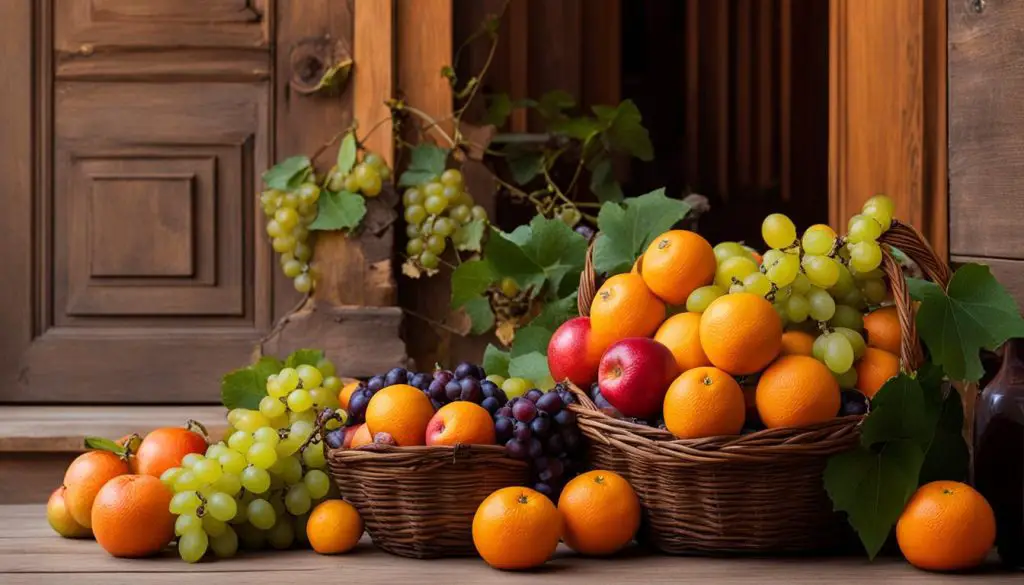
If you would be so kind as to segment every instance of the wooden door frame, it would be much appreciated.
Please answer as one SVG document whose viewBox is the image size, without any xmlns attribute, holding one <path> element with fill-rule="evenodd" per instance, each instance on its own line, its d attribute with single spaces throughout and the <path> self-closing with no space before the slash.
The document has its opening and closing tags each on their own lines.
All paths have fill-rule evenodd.
<svg viewBox="0 0 1024 585">
<path fill-rule="evenodd" d="M 830 224 L 843 229 L 848 218 L 858 212 L 864 200 L 880 192 L 888 195 L 897 202 L 896 216 L 922 230 L 942 259 L 948 257 L 947 85 L 947 3 L 939 0 L 830 0 L 830 113 L 829 194 Z"/>
</svg>

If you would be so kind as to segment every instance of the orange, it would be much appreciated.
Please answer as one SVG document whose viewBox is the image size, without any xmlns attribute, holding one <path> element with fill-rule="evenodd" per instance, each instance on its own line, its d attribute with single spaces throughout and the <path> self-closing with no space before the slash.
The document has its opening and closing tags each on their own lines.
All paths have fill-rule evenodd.
<svg viewBox="0 0 1024 585">
<path fill-rule="evenodd" d="M 757 384 L 755 398 L 758 414 L 767 428 L 806 426 L 826 421 L 837 416 L 840 405 L 840 392 L 838 384 L 827 366 L 814 358 L 806 356 L 791 355 L 781 357 L 763 372 Z"/>
<path fill-rule="evenodd" d="M 554 552 L 562 534 L 562 516 L 549 498 L 534 490 L 523 487 L 507 487 L 495 491 L 480 504 L 473 518 L 472 529 L 473 542 L 482 559 L 494 568 L 509 570 L 532 568 L 545 563 Z"/>
<path fill-rule="evenodd" d="M 972 568 L 982 563 L 993 545 L 996 534 L 996 524 L 992 508 L 981 494 L 966 484 L 953 481 L 935 481 L 920 487 L 913 495 L 905 507 L 897 523 L 896 534 L 900 550 L 911 564 L 921 569 L 939 571 L 952 571 Z"/>
<path fill-rule="evenodd" d="M 426 428 L 434 413 L 434 409 L 426 395 L 420 389 L 404 384 L 398 384 L 383 388 L 373 396 L 367 406 L 365 416 L 369 434 L 374 437 L 379 431 L 391 434 L 398 446 L 424 445 Z"/>
<path fill-rule="evenodd" d="M 470 444 L 493 445 L 496 439 L 494 422 L 489 412 L 478 404 L 466 401 L 456 401 L 442 407 L 433 415 L 426 428 L 426 445 L 443 445 Z"/>
<path fill-rule="evenodd" d="M 599 289 L 592 304 L 591 311 L 591 322 L 593 341 L 596 347 L 606 348 L 615 342 L 630 337 L 648 337 L 654 333 L 665 318 L 665 304 L 649 290 L 643 278 L 637 274 L 628 273 L 612 276 Z"/>
<path fill-rule="evenodd" d="M 888 380 L 899 373 L 899 360 L 896 355 L 881 349 L 868 347 L 862 357 L 856 362 L 855 367 L 857 374 L 856 388 L 866 396 L 871 399 Z"/>
<path fill-rule="evenodd" d="M 676 436 L 685 439 L 739 434 L 744 423 L 746 407 L 743 392 L 736 380 L 724 371 L 714 367 L 700 367 L 686 371 L 674 380 L 666 393 L 663 412 L 666 428 Z"/>
<path fill-rule="evenodd" d="M 756 373 L 766 367 L 779 353 L 781 348 L 782 324 L 778 314 L 769 302 L 762 297 L 751 293 L 726 294 L 714 300 L 701 315 L 699 333 L 701 344 L 708 358 L 713 365 L 733 375 L 744 375 Z"/>
<path fill-rule="evenodd" d="M 351 436 L 349 447 L 353 449 L 373 443 L 373 436 L 370 432 L 367 424 L 356 425 L 354 433 Z M 346 432 L 346 437 L 349 437 L 348 432 Z"/>
<path fill-rule="evenodd" d="M 800 355 L 811 356 L 813 344 L 815 337 L 803 331 L 797 331 L 787 331 L 782 334 L 780 355 Z"/>
<path fill-rule="evenodd" d="M 335 554 L 347 552 L 356 546 L 364 532 L 364 524 L 357 510 L 350 504 L 342 500 L 333 499 L 324 501 L 315 507 L 310 514 L 306 524 L 306 534 L 309 542 L 314 551 L 321 554 Z"/>
<path fill-rule="evenodd" d="M 691 231 L 683 230 L 672 230 L 662 234 L 653 240 L 643 255 L 641 273 L 644 281 L 653 293 L 669 305 L 682 305 L 693 290 L 713 282 L 717 266 L 717 261 L 711 245 L 701 236 Z"/>
<path fill-rule="evenodd" d="M 357 379 L 344 385 L 339 393 L 338 400 L 341 408 L 347 409 L 350 398 L 354 391 L 360 387 L 360 383 Z"/>
<path fill-rule="evenodd" d="M 208 445 L 205 437 L 187 428 L 179 427 L 168 427 L 155 430 L 146 435 L 138 449 L 136 456 L 138 463 L 138 473 L 159 477 L 169 468 L 179 466 L 184 456 L 193 453 L 202 454 L 206 452 Z"/>
<path fill-rule="evenodd" d="M 608 555 L 616 552 L 630 543 L 639 527 L 641 510 L 639 500 L 634 490 L 624 478 L 612 471 L 596 470 L 579 475 L 566 484 L 558 500 L 558 508 L 563 520 L 563 539 L 567 546 L 580 553 L 591 555 Z"/>
<path fill-rule="evenodd" d="M 866 340 L 868 346 L 884 350 L 897 356 L 900 352 L 902 334 L 896 308 L 891 306 L 878 309 L 864 316 L 863 324 L 867 339 Z"/>
<path fill-rule="evenodd" d="M 117 455 L 106 451 L 89 451 L 76 458 L 67 469 L 62 483 L 66 488 L 64 499 L 71 515 L 77 523 L 86 528 L 92 528 L 92 506 L 97 494 L 107 481 L 117 476 L 130 473 L 129 464 Z"/>
<path fill-rule="evenodd" d="M 66 488 L 62 485 L 52 493 L 47 503 L 46 513 L 48 522 L 55 532 L 66 538 L 80 538 L 89 537 L 93 534 L 90 529 L 83 526 L 74 520 L 67 507 L 65 500 L 65 494 Z"/>
<path fill-rule="evenodd" d="M 174 537 L 175 516 L 168 511 L 172 493 L 159 479 L 150 475 L 121 475 L 107 482 L 97 494 L 92 511 L 92 526 L 97 541 L 104 550 L 116 557 L 140 557 L 154 554 L 162 550 Z"/>
<path fill-rule="evenodd" d="M 698 367 L 711 365 L 700 343 L 699 329 L 701 314 L 685 312 L 674 315 L 665 320 L 654 335 L 654 340 L 664 345 L 672 352 L 680 371 L 684 371 Z"/>
</svg>

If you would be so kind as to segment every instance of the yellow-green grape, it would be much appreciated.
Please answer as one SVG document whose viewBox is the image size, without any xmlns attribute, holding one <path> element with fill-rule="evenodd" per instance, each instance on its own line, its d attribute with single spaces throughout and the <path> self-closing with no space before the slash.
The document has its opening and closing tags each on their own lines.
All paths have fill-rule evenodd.
<svg viewBox="0 0 1024 585">
<path fill-rule="evenodd" d="M 427 237 L 433 234 L 433 228 L 434 222 L 430 218 L 426 218 L 420 227 L 420 231 L 421 237 L 425 239 Z"/>
<path fill-rule="evenodd" d="M 295 537 L 294 528 L 291 522 L 282 520 L 276 523 L 274 526 L 267 530 L 266 537 L 267 541 L 274 549 L 281 550 L 285 550 L 290 548 L 294 542 Z"/>
<path fill-rule="evenodd" d="M 444 198 L 449 205 L 455 205 L 461 195 L 461 189 L 458 187 L 449 186 L 445 186 L 442 193 Z"/>
<path fill-rule="evenodd" d="M 204 530 L 195 530 L 184 533 L 178 540 L 178 550 L 180 558 L 186 562 L 191 563 L 195 563 L 202 559 L 206 552 L 209 544 L 209 537 Z"/>
<path fill-rule="evenodd" d="M 259 411 L 270 420 L 285 413 L 286 409 L 285 404 L 280 401 L 280 399 L 272 397 L 268 395 L 262 398 L 259 404 Z"/>
<path fill-rule="evenodd" d="M 323 379 L 322 373 L 314 366 L 306 364 L 302 364 L 296 368 L 296 372 L 304 388 L 311 388 L 319 386 Z"/>
<path fill-rule="evenodd" d="M 468 237 L 466 231 L 461 227 L 457 227 L 450 237 L 451 241 L 457 246 L 459 246 L 466 243 Z"/>
<path fill-rule="evenodd" d="M 559 210 L 558 214 L 558 218 L 569 227 L 574 227 L 580 221 L 581 217 L 579 210 L 572 206 L 567 205 Z"/>
<path fill-rule="evenodd" d="M 742 282 L 744 278 L 750 274 L 758 271 L 758 267 L 754 261 L 745 255 L 743 256 L 732 256 L 719 263 L 716 273 L 715 280 L 715 284 L 724 289 L 728 289 L 733 283 L 733 279 Z"/>
<path fill-rule="evenodd" d="M 265 470 L 272 466 L 277 460 L 278 456 L 273 445 L 266 443 L 256 442 L 246 451 L 246 458 L 249 464 L 261 469 Z"/>
<path fill-rule="evenodd" d="M 783 326 L 785 326 L 788 324 L 788 320 L 787 309 L 783 303 L 776 302 L 771 305 L 778 315 Z"/>
<path fill-rule="evenodd" d="M 824 362 L 824 354 L 828 339 L 828 333 L 817 336 L 812 346 L 812 356 L 820 361 Z"/>
<path fill-rule="evenodd" d="M 435 215 L 441 214 L 446 208 L 448 203 L 442 195 L 428 195 L 424 203 L 424 207 L 428 214 Z"/>
<path fill-rule="evenodd" d="M 368 183 L 360 184 L 363 195 L 367 197 L 376 197 L 381 193 L 383 184 L 381 175 L 378 173 L 373 175 Z"/>
<path fill-rule="evenodd" d="M 422 204 L 424 200 L 424 196 L 422 191 L 415 187 L 411 187 L 406 189 L 402 196 L 403 205 L 407 207 L 413 205 L 417 205 Z"/>
<path fill-rule="evenodd" d="M 508 277 L 504 277 L 499 284 L 499 289 L 504 296 L 508 298 L 513 298 L 519 293 L 520 289 L 514 278 Z"/>
<path fill-rule="evenodd" d="M 302 452 L 302 456 L 303 464 L 309 468 L 321 469 L 326 466 L 326 462 L 323 445 L 322 443 L 308 446 Z M 313 496 L 316 499 L 323 496 Z"/>
<path fill-rule="evenodd" d="M 300 199 L 297 192 L 290 192 L 283 195 L 279 204 L 280 207 L 297 208 L 300 202 Z M 309 183 L 305 183 L 304 185 L 309 185 Z"/>
<path fill-rule="evenodd" d="M 350 173 L 345 177 L 344 184 L 344 190 L 348 192 L 355 193 L 359 191 L 359 182 L 354 173 Z"/>
<path fill-rule="evenodd" d="M 804 273 L 798 273 L 791 286 L 794 294 L 806 294 L 812 286 L 810 281 Z"/>
<path fill-rule="evenodd" d="M 266 389 L 270 397 L 279 398 L 286 396 L 289 391 L 284 388 L 277 375 L 271 375 L 267 380 Z"/>
<path fill-rule="evenodd" d="M 312 249 L 308 245 L 303 242 L 297 242 L 294 247 L 293 254 L 299 261 L 306 262 L 311 258 L 312 254 Z"/>
<path fill-rule="evenodd" d="M 866 205 L 862 210 L 862 215 L 869 217 L 877 221 L 881 228 L 882 233 L 886 231 L 890 228 L 892 220 L 892 211 L 888 210 L 883 207 L 876 205 Z"/>
<path fill-rule="evenodd" d="M 446 217 L 438 217 L 433 223 L 432 228 L 433 234 L 443 237 L 447 237 L 454 233 L 456 226 L 454 221 Z"/>
<path fill-rule="evenodd" d="M 842 373 L 838 373 L 832 372 L 832 373 L 841 389 L 852 389 L 856 387 L 857 379 L 857 374 L 856 369 L 851 367 L 851 368 Z"/>
<path fill-rule="evenodd" d="M 766 267 L 771 264 L 775 263 L 787 255 L 787 253 L 777 249 L 772 248 L 766 251 L 762 256 L 761 265 Z"/>
<path fill-rule="evenodd" d="M 797 239 L 795 226 L 791 220 L 783 214 L 775 213 L 766 217 L 762 224 L 762 236 L 766 244 L 772 248 L 784 248 L 793 244 Z"/>
<path fill-rule="evenodd" d="M 290 418 L 288 413 L 278 416 L 271 419 L 271 426 L 276 429 L 282 429 L 287 427 L 290 423 Z"/>
<path fill-rule="evenodd" d="M 297 207 L 298 203 L 304 202 L 313 203 L 317 201 L 320 195 L 320 188 L 314 183 L 307 182 L 302 184 L 296 192 L 296 204 L 287 206 L 292 207 Z"/>
<path fill-rule="evenodd" d="M 795 323 L 799 323 L 804 321 L 808 318 L 810 310 L 810 304 L 805 296 L 798 294 L 793 294 L 785 301 L 786 315 L 789 321 Z"/>
<path fill-rule="evenodd" d="M 440 261 L 437 255 L 425 249 L 419 256 L 419 262 L 421 266 L 427 269 L 436 269 L 439 265 Z"/>
<path fill-rule="evenodd" d="M 743 246 L 736 242 L 722 242 L 713 247 L 713 249 L 717 262 L 721 263 L 727 259 L 736 256 L 748 256 L 747 252 Z"/>
<path fill-rule="evenodd" d="M 829 253 L 837 236 L 834 230 L 829 226 L 822 224 L 816 224 L 805 230 L 801 243 L 802 248 L 805 254 L 816 255 L 825 255 Z"/>
<path fill-rule="evenodd" d="M 829 321 L 830 326 L 835 328 L 840 327 L 847 328 L 858 331 L 863 329 L 863 318 L 861 312 L 853 307 L 842 304 L 836 306 L 834 315 Z"/>
<path fill-rule="evenodd" d="M 228 438 L 228 446 L 235 451 L 242 453 L 246 452 L 251 445 L 255 443 L 251 432 L 239 430 L 231 434 Z"/>
<path fill-rule="evenodd" d="M 303 412 L 310 409 L 313 403 L 312 398 L 307 390 L 303 389 L 297 389 L 290 393 L 287 398 L 288 407 L 294 412 Z"/>
<path fill-rule="evenodd" d="M 479 205 L 474 205 L 471 209 L 471 219 L 476 220 L 486 221 L 488 217 L 486 209 Z M 575 222 L 578 223 L 579 219 Z"/>
<path fill-rule="evenodd" d="M 338 192 L 344 189 L 346 176 L 334 171 L 329 175 L 328 184 L 328 189 L 334 192 Z"/>
<path fill-rule="evenodd" d="M 882 231 L 881 226 L 874 218 L 859 214 L 853 216 L 848 223 L 848 229 L 847 240 L 852 243 L 867 242 L 875 242 L 880 236 Z"/>
<path fill-rule="evenodd" d="M 806 295 L 810 308 L 809 311 L 810 317 L 817 321 L 827 321 L 831 319 L 835 312 L 836 306 L 834 300 L 825 290 L 818 288 L 812 288 Z"/>
<path fill-rule="evenodd" d="M 523 378 L 516 377 L 512 377 L 505 380 L 501 387 L 505 394 L 510 399 L 522 396 L 528 392 L 531 389 L 532 385 L 529 381 Z"/>
<path fill-rule="evenodd" d="M 868 279 L 861 282 L 860 288 L 864 298 L 869 304 L 876 305 L 881 303 L 886 300 L 888 293 L 884 280 L 880 279 Z"/>
<path fill-rule="evenodd" d="M 845 266 L 840 263 L 836 263 L 839 270 L 839 276 L 835 283 L 829 288 L 829 292 L 837 299 L 843 297 L 852 290 L 856 288 L 856 284 L 851 273 Z"/>
<path fill-rule="evenodd" d="M 506 378 L 500 375 L 496 374 L 491 374 L 486 377 L 486 380 L 491 382 L 495 384 L 500 388 L 506 380 Z"/>
<path fill-rule="evenodd" d="M 164 471 L 159 478 L 164 485 L 170 489 L 172 489 L 177 480 L 186 470 L 180 467 L 171 467 Z"/>
<path fill-rule="evenodd" d="M 237 420 L 235 427 L 242 431 L 253 432 L 257 429 L 263 426 L 267 426 L 269 423 L 268 419 L 257 411 L 249 411 Z"/>
<path fill-rule="evenodd" d="M 307 410 L 300 412 L 293 411 L 289 412 L 289 425 L 297 421 L 303 421 L 309 424 L 311 429 L 316 417 L 316 413 L 311 410 Z"/>
<path fill-rule="evenodd" d="M 378 170 L 385 167 L 383 159 L 377 154 L 372 152 L 367 152 L 363 159 L 363 163 L 370 166 L 378 168 Z"/>
<path fill-rule="evenodd" d="M 471 220 L 472 214 L 470 207 L 464 204 L 460 204 L 450 209 L 449 214 L 450 217 L 461 224 L 464 224 Z"/>
<path fill-rule="evenodd" d="M 799 273 L 800 267 L 800 261 L 798 255 L 788 254 L 781 254 L 783 255 L 769 264 L 766 259 L 765 265 L 767 279 L 779 287 L 784 287 L 793 283 Z"/>
<path fill-rule="evenodd" d="M 310 292 L 313 287 L 312 279 L 309 274 L 303 273 L 294 278 L 293 285 L 297 292 L 305 294 Z"/>
<path fill-rule="evenodd" d="M 814 285 L 823 288 L 828 288 L 834 285 L 837 281 L 839 277 L 839 265 L 835 260 L 827 256 L 805 255 L 801 261 L 801 265 L 810 282 Z"/>
<path fill-rule="evenodd" d="M 312 469 L 307 472 L 303 478 L 303 482 L 307 489 L 310 497 L 314 499 L 319 499 L 325 497 L 330 487 L 330 480 L 326 473 L 318 469 Z M 324 452 L 320 449 L 321 456 Z"/>
<path fill-rule="evenodd" d="M 692 292 L 688 297 L 685 304 L 687 312 L 701 313 L 706 310 L 707 306 L 713 301 L 726 293 L 725 289 L 717 285 L 708 285 L 699 287 Z"/>
<path fill-rule="evenodd" d="M 747 292 L 746 287 L 743 282 L 735 282 L 729 287 L 728 294 L 736 294 L 740 293 Z"/>
<path fill-rule="evenodd" d="M 253 526 L 262 530 L 267 530 L 274 526 L 277 514 L 270 502 L 262 498 L 258 498 L 251 501 L 248 505 L 248 517 L 249 521 Z"/>
<path fill-rule="evenodd" d="M 848 371 L 852 367 L 854 360 L 854 356 L 853 349 L 848 339 L 843 335 L 835 333 L 827 334 L 828 339 L 825 343 L 823 359 L 824 362 L 832 372 L 839 373 Z"/>
<path fill-rule="evenodd" d="M 877 242 L 871 241 L 864 241 L 849 245 L 850 253 L 850 264 L 853 269 L 862 272 L 873 270 L 880 266 L 882 259 L 882 253 L 881 248 Z"/>
<path fill-rule="evenodd" d="M 235 530 L 228 526 L 220 535 L 209 537 L 209 549 L 213 551 L 214 555 L 219 558 L 229 558 L 234 557 L 237 552 L 239 544 L 239 540 Z"/>
<path fill-rule="evenodd" d="M 191 490 L 180 491 L 173 496 L 169 505 L 169 511 L 173 514 L 181 515 L 184 514 L 194 514 L 198 508 L 202 503 L 195 491 Z"/>
<path fill-rule="evenodd" d="M 293 259 L 283 265 L 282 268 L 284 275 L 289 278 L 294 278 L 301 274 L 303 270 L 303 263 L 297 260 Z"/>
<path fill-rule="evenodd" d="M 447 169 L 442 174 L 440 178 L 441 183 L 446 186 L 461 187 L 463 183 L 463 174 L 457 169 Z"/>
<path fill-rule="evenodd" d="M 320 408 L 329 407 L 333 408 L 337 406 L 337 395 L 330 392 L 324 388 L 320 387 L 315 387 L 309 391 L 312 399 L 314 408 Z"/>
<path fill-rule="evenodd" d="M 297 370 L 295 368 L 287 367 L 278 372 L 277 377 L 283 388 L 287 393 L 297 388 L 300 381 Z"/>
<path fill-rule="evenodd" d="M 299 225 L 292 229 L 292 234 L 298 242 L 305 242 L 309 236 L 309 232 L 307 228 L 303 225 Z"/>
<path fill-rule="evenodd" d="M 191 470 L 186 469 L 178 475 L 173 486 L 173 491 L 178 492 L 189 490 L 197 490 L 203 485 L 201 481 Z"/>
<path fill-rule="evenodd" d="M 408 241 L 406 247 L 406 254 L 411 257 L 419 255 L 425 248 L 424 241 L 420 238 L 415 238 Z"/>
<path fill-rule="evenodd" d="M 232 448 L 219 456 L 218 461 L 221 465 L 224 472 L 231 475 L 239 475 L 245 468 L 247 463 L 244 456 L 238 451 Z"/>
<path fill-rule="evenodd" d="M 295 238 L 289 234 L 284 235 L 273 238 L 272 243 L 272 247 L 275 252 L 282 253 L 291 252 L 295 249 L 296 242 Z"/>
<path fill-rule="evenodd" d="M 879 269 L 876 269 L 868 271 L 859 271 L 855 270 L 851 271 L 853 276 L 856 281 L 863 281 L 871 279 L 881 279 L 884 277 L 884 273 Z"/>
<path fill-rule="evenodd" d="M 792 286 L 778 287 L 774 294 L 774 298 L 776 303 L 780 303 L 785 301 L 789 299 L 792 294 Z"/>
<path fill-rule="evenodd" d="M 315 366 L 321 373 L 325 378 L 335 376 L 336 372 L 335 366 L 332 361 L 325 357 L 320 359 Z"/>
<path fill-rule="evenodd" d="M 864 308 L 865 305 L 863 295 L 859 289 L 853 287 L 846 295 L 836 298 L 837 302 L 854 308 L 859 310 Z"/>
<path fill-rule="evenodd" d="M 288 232 L 277 221 L 276 219 L 271 219 L 266 225 L 266 232 L 268 236 L 272 238 L 276 238 L 284 235 Z"/>
<path fill-rule="evenodd" d="M 417 225 L 423 223 L 427 216 L 427 212 L 422 205 L 412 205 L 406 207 L 404 213 L 404 217 L 407 223 Z"/>
<path fill-rule="evenodd" d="M 425 184 L 421 187 L 423 191 L 425 199 L 432 196 L 444 199 L 444 185 L 437 181 L 432 181 Z"/>
<path fill-rule="evenodd" d="M 834 332 L 844 336 L 850 343 L 854 353 L 854 359 L 860 359 L 866 351 L 866 343 L 862 335 L 858 332 L 852 329 L 844 327 L 835 327 Z"/>
<path fill-rule="evenodd" d="M 425 249 L 430 252 L 436 255 L 440 255 L 444 252 L 446 245 L 445 237 L 435 234 L 428 237 L 425 243 Z"/>
<path fill-rule="evenodd" d="M 765 275 L 760 272 L 755 272 L 746 276 L 743 280 L 744 291 L 764 297 L 771 291 L 772 284 Z"/>
<path fill-rule="evenodd" d="M 175 521 L 175 535 L 180 536 L 188 532 L 198 530 L 202 530 L 203 526 L 202 520 L 193 514 L 181 514 Z"/>
<path fill-rule="evenodd" d="M 891 218 L 895 212 L 895 204 L 893 200 L 887 196 L 879 194 L 870 198 L 865 202 L 864 207 L 876 207 L 887 212 Z"/>
</svg>

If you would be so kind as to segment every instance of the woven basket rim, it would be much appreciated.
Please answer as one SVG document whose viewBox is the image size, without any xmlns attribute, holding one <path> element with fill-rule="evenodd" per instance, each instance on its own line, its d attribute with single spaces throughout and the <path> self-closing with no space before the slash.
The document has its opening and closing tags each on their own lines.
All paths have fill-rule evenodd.
<svg viewBox="0 0 1024 585">
<path fill-rule="evenodd" d="M 354 449 L 346 448 L 328 449 L 327 456 L 331 459 L 342 461 L 346 464 L 372 464 L 392 466 L 408 466 L 455 463 L 473 459 L 484 459 L 493 460 L 495 464 L 527 467 L 527 462 L 513 459 L 506 454 L 503 445 L 458 444 L 453 446 L 408 446 L 404 447 L 384 445 L 365 446 Z"/>
</svg>

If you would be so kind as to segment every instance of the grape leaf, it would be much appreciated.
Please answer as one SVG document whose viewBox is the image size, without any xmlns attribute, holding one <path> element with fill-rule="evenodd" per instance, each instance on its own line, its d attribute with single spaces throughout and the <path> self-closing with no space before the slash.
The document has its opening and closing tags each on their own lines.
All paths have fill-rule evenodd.
<svg viewBox="0 0 1024 585">
<path fill-rule="evenodd" d="M 871 411 L 862 424 L 860 441 L 863 447 L 868 448 L 893 440 L 906 440 L 916 442 L 923 450 L 932 440 L 938 418 L 941 399 L 941 389 L 934 386 L 924 390 L 917 379 L 901 373 L 886 382 L 871 400 Z"/>
<path fill-rule="evenodd" d="M 492 125 L 498 128 L 504 126 L 513 109 L 513 103 L 507 93 L 498 93 L 488 95 L 484 98 L 487 103 L 487 110 L 484 119 L 484 123 Z"/>
<path fill-rule="evenodd" d="M 954 274 L 945 292 L 935 283 L 914 283 L 912 290 L 922 299 L 916 318 L 919 334 L 926 344 L 933 362 L 941 366 L 948 376 L 955 380 L 978 381 L 984 373 L 979 354 L 982 348 L 993 350 L 1010 338 L 1024 336 L 1024 321 L 1013 298 L 993 276 L 987 266 L 970 263 L 962 265 Z"/>
<path fill-rule="evenodd" d="M 575 292 L 566 297 L 546 303 L 540 313 L 528 324 L 532 326 L 542 327 L 553 331 L 566 321 L 578 315 L 577 306 L 577 293 Z"/>
<path fill-rule="evenodd" d="M 927 445 L 924 462 L 920 473 L 919 484 L 941 480 L 968 481 L 969 456 L 968 447 L 962 432 L 964 417 L 961 398 L 958 392 L 947 384 L 947 393 L 942 402 L 937 424 L 931 442 Z"/>
<path fill-rule="evenodd" d="M 354 132 L 349 132 L 343 138 L 339 147 L 336 162 L 337 172 L 343 175 L 349 174 L 355 165 L 357 150 L 356 138 Z"/>
<path fill-rule="evenodd" d="M 475 219 L 463 225 L 460 229 L 462 230 L 462 238 L 457 246 L 457 250 L 462 251 L 472 251 L 477 252 L 481 251 L 483 238 L 487 224 L 486 220 L 480 219 Z"/>
<path fill-rule="evenodd" d="M 654 156 L 653 147 L 647 129 L 643 126 L 641 113 L 633 101 L 628 99 L 623 101 L 616 107 L 598 105 L 591 108 L 607 129 L 603 133 L 606 141 L 612 149 L 629 154 L 643 161 L 652 161 Z"/>
<path fill-rule="evenodd" d="M 510 353 L 502 350 L 492 344 L 488 344 L 483 356 L 482 365 L 485 371 L 489 375 L 497 375 L 508 378 L 509 374 Z"/>
<path fill-rule="evenodd" d="M 285 159 L 263 173 L 262 179 L 268 188 L 289 191 L 298 187 L 312 169 L 311 162 L 308 157 L 299 155 Z"/>
<path fill-rule="evenodd" d="M 411 149 L 411 155 L 410 162 L 406 170 L 400 177 L 398 185 L 402 187 L 408 187 L 427 182 L 438 177 L 444 172 L 448 151 L 430 143 L 426 142 L 418 145 Z"/>
<path fill-rule="evenodd" d="M 535 295 L 546 283 L 550 285 L 550 290 L 557 292 L 566 276 L 579 273 L 583 266 L 587 244 L 586 240 L 559 220 L 535 216 L 528 226 L 520 226 L 511 233 L 507 234 L 496 230 L 488 240 L 485 250 L 485 256 L 492 265 L 496 278 L 510 277 L 523 289 L 532 288 Z"/>
<path fill-rule="evenodd" d="M 509 277 L 513 279 L 521 289 L 533 287 L 538 288 L 544 284 L 544 275 L 542 269 L 533 262 L 525 253 L 519 245 L 510 239 L 511 234 L 506 234 L 498 230 L 494 229 L 485 246 L 484 253 L 485 257 L 491 265 L 496 278 Z"/>
<path fill-rule="evenodd" d="M 89 436 L 84 439 L 84 444 L 85 448 L 90 449 L 110 452 L 123 457 L 126 453 L 126 448 L 113 440 L 102 437 Z"/>
<path fill-rule="evenodd" d="M 503 151 L 513 180 L 519 185 L 525 185 L 535 178 L 541 173 L 543 162 L 543 154 L 539 151 L 525 148 L 520 145 L 510 144 Z"/>
<path fill-rule="evenodd" d="M 252 367 L 245 367 L 229 373 L 222 378 L 221 385 L 221 402 L 228 410 L 236 408 L 257 409 L 260 401 L 266 394 L 266 378 L 260 381 L 260 377 Z"/>
<path fill-rule="evenodd" d="M 319 230 L 353 230 L 359 225 L 366 213 L 365 199 L 360 195 L 346 191 L 335 193 L 324 189 L 318 201 L 318 213 L 314 221 L 309 224 L 308 229 L 312 231 Z"/>
<path fill-rule="evenodd" d="M 549 123 L 549 131 L 555 134 L 561 134 L 585 142 L 591 139 L 605 129 L 605 126 L 599 121 L 589 117 L 577 117 L 573 118 L 566 118 Z"/>
<path fill-rule="evenodd" d="M 623 192 L 621 186 L 614 176 L 612 164 L 610 158 L 604 158 L 595 164 L 591 172 L 590 189 L 597 197 L 600 202 L 621 202 L 623 199 Z"/>
<path fill-rule="evenodd" d="M 513 377 L 520 377 L 535 382 L 550 377 L 546 356 L 539 352 L 531 352 L 511 359 L 509 363 L 509 374 Z"/>
<path fill-rule="evenodd" d="M 560 119 L 563 115 L 564 110 L 571 108 L 576 104 L 575 99 L 572 95 L 563 90 L 552 90 L 542 95 L 536 104 L 536 109 L 541 116 L 549 120 L 555 120 Z"/>
<path fill-rule="evenodd" d="M 515 337 L 511 350 L 511 356 L 513 359 L 530 353 L 537 353 L 546 354 L 548 343 L 552 335 L 552 331 L 542 327 L 530 325 L 517 331 Z"/>
<path fill-rule="evenodd" d="M 494 325 L 495 321 L 495 317 L 489 301 L 486 297 L 478 296 L 464 303 L 463 308 L 470 320 L 471 324 L 470 333 L 474 335 L 480 335 L 491 329 Z"/>
<path fill-rule="evenodd" d="M 876 449 L 858 448 L 835 455 L 829 458 L 824 475 L 825 488 L 831 497 L 835 510 L 846 512 L 850 523 L 857 532 L 870 558 L 874 558 L 884 544 L 909 498 L 918 486 L 918 479 L 924 458 L 924 454 L 919 443 L 912 440 L 893 440 Z"/>
<path fill-rule="evenodd" d="M 299 349 L 288 356 L 285 363 L 285 367 L 295 368 L 300 365 L 310 365 L 315 366 L 318 362 L 324 358 L 324 354 L 322 350 L 306 349 Z"/>
<path fill-rule="evenodd" d="M 461 307 L 471 300 L 481 296 L 494 281 L 494 276 L 490 263 L 485 260 L 471 260 L 461 264 L 453 271 L 451 283 L 452 294 L 451 305 L 454 310 Z"/>
<path fill-rule="evenodd" d="M 595 268 L 599 273 L 615 274 L 629 270 L 637 257 L 655 237 L 668 230 L 685 216 L 691 207 L 683 201 L 666 197 L 663 188 L 635 198 L 627 198 L 623 205 L 612 202 L 603 203 L 598 216 L 598 227 L 601 233 L 595 244 L 594 259 Z"/>
</svg>

